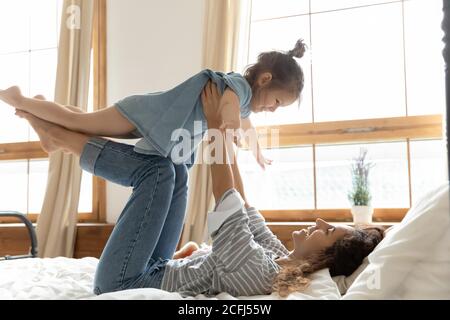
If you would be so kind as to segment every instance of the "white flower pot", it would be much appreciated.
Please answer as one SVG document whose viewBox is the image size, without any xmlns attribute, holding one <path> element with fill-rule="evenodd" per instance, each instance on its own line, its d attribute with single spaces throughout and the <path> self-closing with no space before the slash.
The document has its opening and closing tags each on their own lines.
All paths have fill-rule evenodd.
<svg viewBox="0 0 450 320">
<path fill-rule="evenodd" d="M 353 218 L 353 222 L 356 224 L 370 224 L 372 223 L 373 209 L 371 206 L 352 206 L 351 211 Z"/>
</svg>

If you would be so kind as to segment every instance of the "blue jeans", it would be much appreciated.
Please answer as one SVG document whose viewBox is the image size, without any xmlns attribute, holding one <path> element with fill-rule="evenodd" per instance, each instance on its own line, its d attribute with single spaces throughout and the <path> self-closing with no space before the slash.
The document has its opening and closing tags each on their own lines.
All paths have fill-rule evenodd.
<svg viewBox="0 0 450 320">
<path fill-rule="evenodd" d="M 160 288 L 165 266 L 168 260 L 172 258 L 181 235 L 186 210 L 188 169 L 184 164 L 176 165 L 169 159 L 153 155 L 140 154 L 133 151 L 133 146 L 94 137 L 86 144 L 80 157 L 80 165 L 84 170 L 117 184 L 133 188 L 132 194 L 118 220 L 100 258 L 94 281 L 94 292 L 97 294 L 134 288 L 149 287 Z"/>
</svg>

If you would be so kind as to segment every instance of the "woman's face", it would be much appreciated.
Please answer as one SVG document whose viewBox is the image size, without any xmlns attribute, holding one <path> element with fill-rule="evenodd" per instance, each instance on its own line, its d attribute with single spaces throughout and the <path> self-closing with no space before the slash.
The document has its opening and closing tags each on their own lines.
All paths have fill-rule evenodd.
<svg viewBox="0 0 450 320">
<path fill-rule="evenodd" d="M 339 225 L 335 226 L 328 223 L 321 219 L 317 219 L 315 225 L 299 231 L 294 231 L 292 235 L 294 246 L 294 250 L 290 255 L 299 259 L 309 256 L 310 254 L 319 252 L 333 245 L 337 241 L 356 229 L 345 225 Z"/>
<path fill-rule="evenodd" d="M 268 89 L 272 77 L 270 73 L 264 73 L 259 77 L 258 84 L 260 89 L 256 95 L 252 99 L 251 103 L 251 107 L 252 111 L 256 113 L 263 112 L 274 112 L 280 107 L 285 107 L 293 104 L 297 100 L 297 96 L 291 92 L 287 90 L 279 89 Z"/>
</svg>

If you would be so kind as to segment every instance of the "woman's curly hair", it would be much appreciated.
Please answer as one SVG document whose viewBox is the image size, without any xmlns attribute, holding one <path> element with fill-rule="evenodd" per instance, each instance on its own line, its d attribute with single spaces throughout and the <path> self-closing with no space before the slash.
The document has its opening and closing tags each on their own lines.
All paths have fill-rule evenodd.
<svg viewBox="0 0 450 320">
<path fill-rule="evenodd" d="M 304 260 L 295 263 L 282 266 L 281 270 L 274 279 L 272 288 L 274 292 L 278 292 L 280 296 L 285 297 L 291 293 L 297 291 L 303 291 L 309 284 L 310 280 L 308 276 L 321 269 L 328 268 L 332 277 L 340 275 L 349 276 L 360 266 L 363 261 L 375 248 L 384 236 L 384 228 L 376 227 L 357 228 L 351 233 L 336 241 L 333 245 L 318 253 L 310 256 Z"/>
</svg>

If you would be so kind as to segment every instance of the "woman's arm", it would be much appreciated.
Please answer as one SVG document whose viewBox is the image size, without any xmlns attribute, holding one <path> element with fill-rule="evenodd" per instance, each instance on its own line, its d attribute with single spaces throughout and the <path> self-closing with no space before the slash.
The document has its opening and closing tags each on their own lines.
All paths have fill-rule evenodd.
<svg viewBox="0 0 450 320">
<path fill-rule="evenodd" d="M 236 130 L 241 128 L 240 107 L 240 102 L 238 96 L 230 89 L 226 89 L 220 100 L 219 109 L 219 113 L 221 117 L 221 123 L 219 129 L 231 129 Z"/>
<path fill-rule="evenodd" d="M 247 240 L 252 243 L 250 235 L 254 236 L 253 241 L 260 244 L 265 250 L 269 250 L 280 256 L 288 254 L 286 249 L 266 225 L 264 219 L 255 208 L 250 207 L 246 199 L 242 180 L 236 160 L 236 156 L 234 152 L 230 152 L 233 158 L 231 164 L 231 170 L 234 187 L 244 200 L 247 210 L 247 214 L 244 215 L 249 219 L 244 222 L 244 217 L 239 223 L 241 228 L 248 230 L 249 239 Z M 205 115 L 208 120 L 208 128 L 218 128 L 219 116 L 215 113 L 220 99 L 220 94 L 214 84 L 209 84 L 205 89 L 202 99 Z M 215 190 L 215 196 L 217 202 L 222 197 L 223 193 L 230 189 L 230 186 L 225 186 L 219 181 L 215 180 L 213 175 L 213 184 L 217 182 L 216 189 L 221 187 L 221 190 Z M 242 235 L 247 231 L 242 231 L 237 234 Z M 223 139 L 222 134 L 220 139 Z"/>
<path fill-rule="evenodd" d="M 210 145 L 214 141 L 216 147 L 212 150 L 211 156 L 216 159 L 210 165 L 211 170 L 213 189 L 214 196 L 217 202 L 226 191 L 234 188 L 234 181 L 228 158 L 228 154 L 226 142 L 223 135 L 221 130 L 216 130 L 216 135 L 214 135 L 214 139 L 215 140 L 210 140 Z"/>
<path fill-rule="evenodd" d="M 215 161 L 210 165 L 211 171 L 214 196 L 217 202 L 226 191 L 234 188 L 234 182 L 232 172 L 229 164 L 227 146 L 224 136 L 221 130 L 219 129 L 221 125 L 221 118 L 216 104 L 210 102 L 217 99 L 217 91 L 216 86 L 213 86 L 209 81 L 202 93 L 203 110 L 208 123 L 208 141 L 210 146 L 214 143 L 213 151 L 211 155 Z M 225 99 L 221 98 L 221 103 Z"/>
<path fill-rule="evenodd" d="M 245 195 L 244 187 L 240 173 L 237 162 L 236 156 L 234 153 L 233 158 L 233 160 L 231 166 L 234 180 L 234 184 L 236 189 L 241 195 L 245 203 L 245 207 L 249 209 L 250 206 Z"/>
<path fill-rule="evenodd" d="M 222 101 L 221 97 L 216 85 L 209 81 L 202 95 L 202 102 L 204 110 L 205 116 L 207 119 L 208 124 L 208 128 L 212 130 L 218 130 L 220 126 L 221 118 L 217 111 L 218 107 Z M 231 168 L 233 180 L 233 185 L 241 195 L 245 202 L 246 208 L 248 205 L 245 195 L 242 181 L 237 164 L 236 154 L 232 151 L 231 164 Z M 222 187 L 221 189 L 226 189 L 226 187 Z"/>
</svg>

